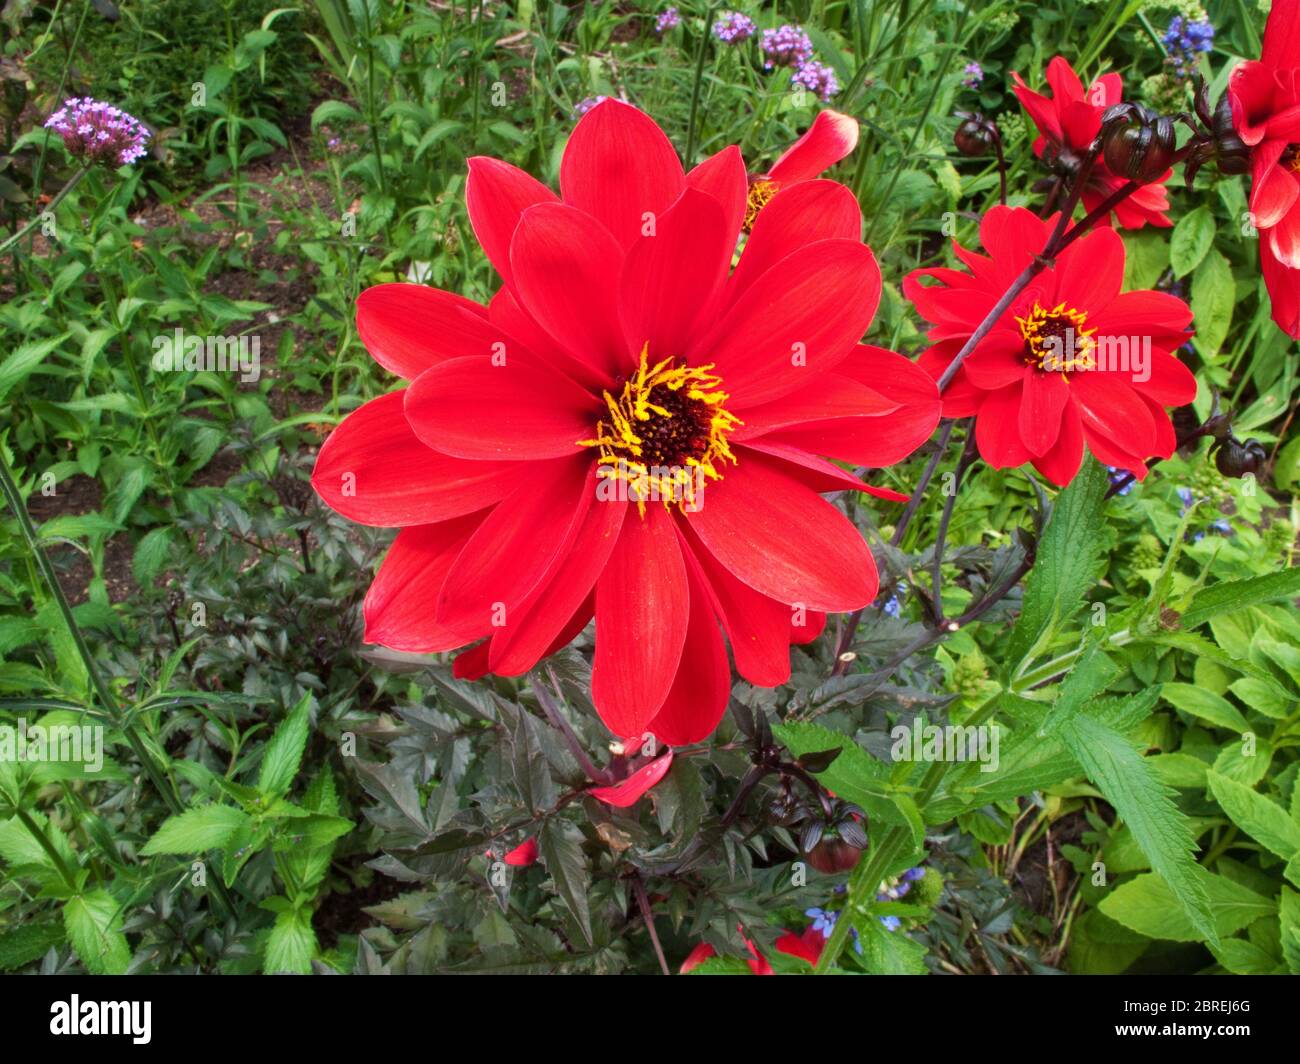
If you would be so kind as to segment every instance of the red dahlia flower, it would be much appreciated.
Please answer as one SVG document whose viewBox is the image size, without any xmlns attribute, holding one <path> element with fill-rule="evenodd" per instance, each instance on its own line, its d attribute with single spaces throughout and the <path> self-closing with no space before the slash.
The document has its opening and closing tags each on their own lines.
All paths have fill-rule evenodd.
<svg viewBox="0 0 1300 1064">
<path fill-rule="evenodd" d="M 1018 73 L 1013 73 L 1016 95 L 1038 128 L 1040 135 L 1033 144 L 1034 154 L 1054 168 L 1059 166 L 1074 173 L 1083 162 L 1089 147 L 1100 131 L 1104 110 L 1122 101 L 1122 78 L 1116 73 L 1104 75 L 1085 90 L 1081 81 L 1067 60 L 1057 55 L 1048 65 L 1046 76 L 1053 95 L 1047 96 L 1031 91 Z M 1170 208 L 1164 184 L 1173 171 L 1167 171 L 1155 181 L 1142 186 L 1115 207 L 1113 212 L 1120 228 L 1141 228 L 1149 223 L 1160 228 L 1172 225 L 1165 212 Z M 1093 165 L 1081 197 L 1086 210 L 1091 211 L 1127 182 L 1110 171 L 1103 158 L 1098 157 Z"/>
<path fill-rule="evenodd" d="M 818 493 L 851 489 L 887 496 L 820 456 L 876 468 L 901 460 L 930 435 L 940 411 L 931 377 L 900 355 L 857 343 L 874 315 L 882 283 L 873 255 L 860 241 L 861 212 L 849 191 L 832 181 L 805 181 L 781 190 L 762 210 L 735 271 L 728 274 L 746 208 L 746 174 L 738 149 L 729 147 L 685 174 L 667 137 L 647 115 L 618 101 L 605 101 L 582 118 L 569 141 L 559 173 L 563 200 L 521 170 L 499 160 L 471 159 L 466 201 L 473 230 L 505 283 L 486 308 L 454 294 L 412 284 L 384 284 L 361 293 L 358 333 L 375 359 L 410 384 L 353 411 L 324 443 L 312 480 L 325 503 L 353 521 L 401 529 L 363 603 L 367 640 L 405 651 L 438 652 L 476 645 L 456 658 L 458 675 L 519 675 L 574 638 L 595 615 L 594 704 L 617 737 L 653 734 L 669 745 L 695 742 L 711 733 L 725 709 L 731 683 L 723 631 L 742 677 L 768 687 L 789 679 L 788 645 L 814 636 L 828 611 L 849 611 L 872 601 L 878 584 L 871 553 L 853 525 Z"/>
<path fill-rule="evenodd" d="M 1233 70 L 1227 90 L 1235 128 L 1242 141 L 1251 149 L 1252 185 L 1250 204 L 1254 225 L 1260 232 L 1261 269 L 1272 301 L 1274 321 L 1292 338 L 1300 338 L 1300 0 L 1274 0 L 1267 22 L 1260 61 L 1244 61 Z"/>
<path fill-rule="evenodd" d="M 1100 461 L 1146 477 L 1145 457 L 1170 457 L 1177 441 L 1165 408 L 1190 403 L 1196 394 L 1196 378 L 1172 353 L 1187 340 L 1191 312 L 1183 301 L 1159 291 L 1121 292 L 1125 257 L 1123 240 L 1111 229 L 1100 227 L 1073 243 L 1031 282 L 965 360 L 943 395 L 945 418 L 975 416 L 978 451 L 989 464 L 1002 469 L 1029 462 L 1054 484 L 1066 485 L 1080 468 L 1085 444 Z M 953 245 L 966 270 L 940 268 L 915 270 L 904 281 L 904 292 L 932 327 L 927 334 L 934 345 L 921 356 L 920 361 L 937 379 L 1018 275 L 1044 247 L 1056 219 L 1041 220 L 1024 208 L 995 207 L 984 216 L 979 232 L 987 257 Z"/>
</svg>

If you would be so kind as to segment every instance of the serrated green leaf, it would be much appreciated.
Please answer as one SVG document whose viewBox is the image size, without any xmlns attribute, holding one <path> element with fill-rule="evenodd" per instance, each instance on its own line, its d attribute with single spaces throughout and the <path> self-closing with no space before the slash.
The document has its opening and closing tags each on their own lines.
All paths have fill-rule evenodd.
<svg viewBox="0 0 1300 1064">
<path fill-rule="evenodd" d="M 588 894 L 590 883 L 590 871 L 587 859 L 582 847 L 583 836 L 580 830 L 569 821 L 550 819 L 543 824 L 538 836 L 539 855 L 554 884 L 563 906 L 572 914 L 588 945 L 593 944 Z"/>
<path fill-rule="evenodd" d="M 1113 920 L 1149 938 L 1177 941 L 1197 941 L 1205 938 L 1203 931 L 1194 925 L 1164 879 L 1155 873 L 1145 873 L 1119 886 L 1099 902 L 1099 909 Z M 1211 944 L 1211 949 L 1221 945 L 1221 941 L 1260 918 L 1272 915 L 1278 910 L 1274 902 L 1221 875 L 1214 875 L 1196 865 L 1198 883 L 1212 908 L 1215 930 L 1220 940 Z"/>
<path fill-rule="evenodd" d="M 1007 646 L 1006 661 L 1014 669 L 1085 605 L 1088 593 L 1095 584 L 1104 538 L 1103 498 L 1109 483 L 1104 468 L 1090 457 L 1071 483 L 1057 498 L 1037 551 L 1037 560 L 1026 583 L 1021 610 Z"/>
<path fill-rule="evenodd" d="M 63 907 L 63 917 L 68 939 L 87 970 L 93 975 L 124 974 L 130 964 L 131 952 L 122 928 L 122 920 L 119 902 L 106 891 L 100 890 L 69 898 Z"/>
<path fill-rule="evenodd" d="M 263 751 L 258 781 L 258 789 L 265 795 L 280 796 L 288 791 L 298 771 L 306 744 L 309 728 L 309 713 L 312 697 L 309 693 L 304 695 L 277 729 Z"/>
<path fill-rule="evenodd" d="M 1230 820 L 1250 836 L 1284 861 L 1291 861 L 1300 851 L 1300 827 L 1283 807 L 1248 787 L 1214 771 L 1210 771 L 1207 776 L 1210 791 Z"/>
<path fill-rule="evenodd" d="M 243 811 L 232 806 L 209 804 L 168 818 L 141 851 L 141 855 L 168 854 L 195 854 L 222 847 L 251 819 Z"/>
<path fill-rule="evenodd" d="M 310 911 L 303 909 L 289 909 L 278 914 L 267 941 L 263 970 L 266 974 L 310 974 L 312 961 L 318 944 L 310 921 Z"/>
<path fill-rule="evenodd" d="M 1172 790 L 1160 782 L 1154 770 L 1124 736 L 1101 722 L 1085 715 L 1078 715 L 1062 723 L 1057 734 L 1129 828 L 1154 870 L 1162 877 L 1190 921 L 1210 942 L 1218 941 L 1208 898 L 1198 875 L 1199 868 L 1192 856 L 1197 844 L 1187 817 L 1172 803 Z"/>
</svg>

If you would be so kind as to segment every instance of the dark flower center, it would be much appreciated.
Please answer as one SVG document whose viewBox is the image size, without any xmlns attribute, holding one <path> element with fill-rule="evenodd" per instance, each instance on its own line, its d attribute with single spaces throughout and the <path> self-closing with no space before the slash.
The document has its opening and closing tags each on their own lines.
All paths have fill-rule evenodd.
<svg viewBox="0 0 1300 1064">
<path fill-rule="evenodd" d="M 1025 342 L 1024 355 L 1026 363 L 1046 372 L 1067 372 L 1094 368 L 1096 347 L 1094 336 L 1097 329 L 1086 329 L 1087 314 L 1068 306 L 1063 302 L 1048 311 L 1036 301 L 1028 315 L 1016 319 Z"/>
<path fill-rule="evenodd" d="M 736 462 L 726 437 L 741 422 L 723 407 L 729 395 L 721 390 L 721 379 L 710 372 L 713 366 L 688 367 L 668 358 L 651 367 L 647 349 L 643 349 L 638 369 L 622 383 L 620 394 L 604 392 L 607 414 L 597 424 L 595 437 L 578 443 L 600 449 L 598 477 L 626 483 L 631 497 L 644 514 L 644 502 L 656 499 L 687 508 L 697 508 L 704 480 L 720 480 L 723 461 Z"/>
</svg>

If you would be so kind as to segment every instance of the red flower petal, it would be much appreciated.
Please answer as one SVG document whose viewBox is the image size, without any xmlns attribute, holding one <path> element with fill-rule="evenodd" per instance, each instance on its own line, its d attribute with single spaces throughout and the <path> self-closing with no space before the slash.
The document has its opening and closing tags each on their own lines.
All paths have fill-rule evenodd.
<svg viewBox="0 0 1300 1064">
<path fill-rule="evenodd" d="M 1018 425 L 1021 439 L 1032 455 L 1040 456 L 1046 453 L 1056 441 L 1060 433 L 1063 410 L 1070 400 L 1071 386 L 1060 373 L 1026 369 L 1024 373 L 1023 391 L 1019 410 Z"/>
<path fill-rule="evenodd" d="M 1300 0 L 1273 0 L 1265 28 L 1261 59 L 1267 65 L 1274 68 L 1292 68 L 1300 66 Z"/>
<path fill-rule="evenodd" d="M 452 566 L 434 604 L 436 617 L 443 622 L 459 617 L 478 617 L 490 628 L 503 628 L 554 562 L 569 552 L 591 506 L 595 483 L 594 463 L 585 455 L 538 465 L 534 476 L 496 506 L 471 537 Z"/>
<path fill-rule="evenodd" d="M 699 565 L 688 551 L 683 551 L 687 566 L 690 601 L 690 612 L 685 644 L 676 677 L 661 707 L 648 725 L 648 729 L 660 742 L 670 746 L 682 746 L 704 740 L 716 729 L 726 710 L 731 690 L 731 671 L 725 647 Z"/>
<path fill-rule="evenodd" d="M 610 380 L 631 364 L 618 309 L 618 284 L 623 265 L 623 251 L 596 219 L 570 206 L 548 203 L 527 209 L 515 233 L 510 252 L 519 303 L 568 353 Z"/>
<path fill-rule="evenodd" d="M 711 330 L 694 344 L 687 358 L 691 364 L 713 363 L 732 397 L 730 408 L 733 412 L 786 395 L 816 374 L 833 368 L 846 357 L 868 327 L 878 304 L 881 289 L 880 272 L 870 249 L 851 240 L 824 240 L 805 246 L 782 260 L 751 285 Z"/>
<path fill-rule="evenodd" d="M 707 486 L 700 510 L 686 514 L 691 526 L 712 555 L 745 584 L 779 601 L 829 612 L 846 612 L 871 603 L 879 586 L 874 561 L 860 533 L 835 507 L 790 477 L 778 473 L 769 461 L 751 453 L 739 465 L 729 468 L 721 481 Z"/>
<path fill-rule="evenodd" d="M 640 735 L 667 697 L 681 660 L 689 616 L 689 598 L 685 564 L 671 517 L 662 505 L 650 503 L 643 518 L 633 512 L 625 519 L 617 545 L 596 586 L 596 642 L 592 676 L 592 699 L 602 720 L 617 736 Z"/>
<path fill-rule="evenodd" d="M 1129 384 L 1113 373 L 1084 372 L 1071 375 L 1070 388 L 1079 407 L 1085 431 L 1101 434 L 1128 453 L 1144 458 L 1153 453 L 1156 435 L 1150 410 Z"/>
<path fill-rule="evenodd" d="M 746 211 L 747 203 L 747 176 L 743 159 L 739 147 L 730 145 L 697 165 L 686 176 L 686 185 L 713 196 L 723 206 L 726 230 L 730 235 L 729 248 L 734 251 Z"/>
<path fill-rule="evenodd" d="M 672 764 L 673 753 L 670 748 L 662 755 L 629 776 L 618 784 L 590 788 L 587 793 L 604 803 L 619 808 L 626 808 L 633 805 L 665 776 Z"/>
<path fill-rule="evenodd" d="M 725 302 L 729 306 L 753 283 L 784 258 L 805 245 L 824 239 L 860 240 L 862 232 L 861 210 L 853 194 L 844 186 L 834 181 L 818 180 L 802 182 L 783 189 L 766 204 L 759 213 L 738 265 L 726 287 Z"/>
<path fill-rule="evenodd" d="M 401 651 L 420 653 L 442 652 L 463 646 L 485 634 L 490 628 L 489 617 L 461 617 L 451 624 L 435 623 L 431 605 L 436 599 L 447 573 L 463 547 L 483 519 L 483 514 L 472 514 L 438 524 L 414 526 L 402 529 L 394 541 L 366 595 L 363 607 L 366 641 Z"/>
<path fill-rule="evenodd" d="M 694 947 L 683 962 L 679 970 L 679 974 L 683 975 L 687 974 L 705 961 L 717 955 L 716 951 L 711 945 L 705 942 L 701 942 Z"/>
<path fill-rule="evenodd" d="M 506 853 L 503 858 L 505 864 L 517 867 L 526 867 L 536 862 L 538 858 L 539 846 L 536 838 L 529 838 L 525 842 Z"/>
<path fill-rule="evenodd" d="M 1279 164 L 1281 156 L 1287 147 L 1286 141 L 1266 141 L 1253 151 L 1251 159 L 1253 176 L 1250 200 L 1250 208 L 1254 215 L 1254 223 L 1258 228 L 1267 229 L 1277 224 L 1291 210 L 1300 194 L 1300 183 L 1289 169 Z"/>
<path fill-rule="evenodd" d="M 749 441 L 780 429 L 839 418 L 865 417 L 876 418 L 896 411 L 900 405 L 859 381 L 835 371 L 818 375 L 786 396 L 772 402 L 752 407 L 745 411 L 743 422 L 730 436 L 735 441 Z"/>
<path fill-rule="evenodd" d="M 602 502 L 591 505 L 572 548 L 552 569 L 531 598 L 508 616 L 506 626 L 495 633 L 490 654 L 491 671 L 499 675 L 521 675 L 529 670 L 559 642 L 571 619 L 579 612 L 612 554 L 628 510 L 628 504 Z M 581 627 L 590 617 L 589 612 Z"/>
<path fill-rule="evenodd" d="M 368 288 L 358 296 L 356 317 L 358 334 L 364 346 L 380 365 L 401 377 L 412 380 L 426 369 L 446 359 L 475 354 L 491 355 L 494 344 L 508 341 L 500 329 L 488 322 L 485 308 L 458 295 L 422 285 L 403 283 L 387 283 Z"/>
<path fill-rule="evenodd" d="M 523 480 L 524 466 L 515 462 L 470 462 L 433 451 L 417 438 L 404 416 L 405 389 L 368 402 L 345 418 L 323 443 L 312 474 L 312 486 L 329 508 L 360 524 L 384 527 L 428 524 L 471 513 L 499 501 Z"/>
<path fill-rule="evenodd" d="M 790 676 L 789 643 L 791 607 L 759 593 L 736 578 L 705 548 L 687 522 L 680 522 L 678 526 L 688 550 L 704 575 L 709 599 L 725 630 L 737 670 L 748 682 L 765 687 L 776 687 L 788 681 Z"/>
<path fill-rule="evenodd" d="M 1084 436 L 1078 409 L 1074 403 L 1068 403 L 1063 410 L 1060 431 L 1054 445 L 1043 455 L 1033 459 L 1033 466 L 1049 481 L 1059 486 L 1069 484 L 1080 469 L 1084 453 Z"/>
<path fill-rule="evenodd" d="M 1068 300 L 1072 307 L 1088 313 L 1101 310 L 1111 304 L 1121 289 L 1124 275 L 1125 251 L 1123 240 L 1112 228 L 1099 228 L 1086 235 L 1068 249 L 1058 262 L 1055 271 L 1058 293 L 1061 299 Z"/>
<path fill-rule="evenodd" d="M 680 196 L 685 180 L 678 156 L 667 136 L 649 116 L 632 106 L 613 99 L 603 101 L 584 115 L 573 131 L 561 162 L 560 183 L 564 201 L 599 220 L 624 248 L 629 246 L 641 236 L 646 214 L 660 215 Z"/>
<path fill-rule="evenodd" d="M 856 146 L 859 138 L 859 126 L 857 120 L 848 115 L 831 110 L 822 110 L 816 117 L 812 125 L 776 162 L 766 175 L 784 185 L 810 180 L 850 154 Z"/>
<path fill-rule="evenodd" d="M 775 943 L 775 949 L 779 952 L 802 959 L 815 966 L 819 960 L 826 940 L 821 932 L 810 927 L 801 936 L 785 929 Z"/>
<path fill-rule="evenodd" d="M 1033 457 L 1019 435 L 1019 418 L 1022 387 L 1018 385 L 987 394 L 981 406 L 976 423 L 977 448 L 985 461 L 996 468 L 1009 468 L 1023 464 Z"/>
<path fill-rule="evenodd" d="M 648 342 L 651 365 L 664 358 L 680 356 L 693 336 L 693 328 L 702 310 L 714 302 L 728 271 L 734 246 L 734 234 L 728 234 L 723 207 L 710 195 L 690 188 L 658 219 L 653 234 L 640 237 L 629 250 L 620 282 L 620 302 L 629 350 L 639 353 Z"/>
<path fill-rule="evenodd" d="M 480 156 L 469 158 L 466 188 L 466 204 L 472 228 L 487 257 L 507 284 L 511 283 L 510 246 L 514 232 L 525 209 L 539 203 L 555 202 L 559 199 L 551 190 L 521 169 L 498 159 Z"/>
<path fill-rule="evenodd" d="M 424 372 L 406 392 L 405 414 L 414 432 L 426 445 L 444 453 L 467 459 L 551 459 L 584 450 L 577 441 L 592 438 L 601 408 L 594 395 L 548 368 L 517 361 L 495 366 L 489 358 L 452 359 Z"/>
<path fill-rule="evenodd" d="M 779 442 L 770 436 L 738 446 L 738 457 L 757 451 L 774 460 L 773 467 L 784 475 L 792 478 L 819 494 L 843 491 L 859 491 L 880 497 L 894 499 L 897 493 L 872 487 L 845 469 L 789 443 Z"/>
</svg>

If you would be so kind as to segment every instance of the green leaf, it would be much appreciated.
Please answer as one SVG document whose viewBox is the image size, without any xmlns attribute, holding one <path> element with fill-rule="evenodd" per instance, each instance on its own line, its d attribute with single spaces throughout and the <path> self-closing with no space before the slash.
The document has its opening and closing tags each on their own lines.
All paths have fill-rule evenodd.
<svg viewBox="0 0 1300 1064">
<path fill-rule="evenodd" d="M 1212 584 L 1199 590 L 1194 596 L 1189 607 L 1182 612 L 1179 622 L 1184 629 L 1192 629 L 1213 617 L 1284 598 L 1300 595 L 1300 566 L 1258 577 Z"/>
<path fill-rule="evenodd" d="M 1214 240 L 1216 225 L 1213 214 L 1207 206 L 1201 205 L 1184 215 L 1176 225 L 1170 239 L 1170 263 L 1176 278 L 1182 278 L 1196 268 L 1209 250 Z"/>
<path fill-rule="evenodd" d="M 1235 301 L 1235 287 L 1230 265 L 1225 257 L 1216 249 L 1210 248 L 1197 270 L 1191 286 L 1191 307 L 1193 311 L 1197 352 L 1207 359 L 1213 358 L 1218 352 L 1227 334 L 1232 318 Z"/>
<path fill-rule="evenodd" d="M 1242 733 L 1251 729 L 1239 710 L 1225 699 L 1205 689 L 1191 684 L 1170 682 L 1163 685 L 1161 697 L 1181 711 L 1205 721 L 1217 727 Z"/>
<path fill-rule="evenodd" d="M 1165 880 L 1154 873 L 1145 873 L 1119 886 L 1099 903 L 1099 909 L 1113 920 L 1150 938 L 1191 942 L 1206 937 L 1192 922 Z M 1275 914 L 1278 908 L 1273 901 L 1223 876 L 1213 874 L 1197 866 L 1197 883 L 1212 907 L 1215 931 L 1222 940 L 1259 919 Z M 1212 949 L 1222 945 L 1221 940 L 1211 943 Z"/>
<path fill-rule="evenodd" d="M 1062 740 L 1131 831 L 1154 871 L 1160 875 L 1190 922 L 1208 941 L 1218 942 L 1208 898 L 1197 874 L 1199 868 L 1192 856 L 1197 844 L 1189 822 L 1170 799 L 1174 792 L 1158 779 L 1156 772 L 1123 736 L 1096 719 L 1081 714 L 1062 723 L 1058 731 Z"/>
<path fill-rule="evenodd" d="M 893 767 L 875 759 L 847 736 L 813 723 L 797 722 L 773 725 L 773 734 L 795 757 L 836 748 L 841 751 L 825 771 L 813 774 L 824 786 L 846 800 L 862 807 L 874 823 L 903 824 L 908 823 L 906 815 L 896 804 L 889 783 Z"/>
<path fill-rule="evenodd" d="M 172 541 L 172 528 L 168 526 L 161 526 L 151 530 L 142 537 L 134 552 L 132 563 L 132 572 L 138 584 L 143 587 L 150 585 L 166 564 Z"/>
<path fill-rule="evenodd" d="M 263 970 L 266 974 L 310 974 L 312 960 L 316 953 L 317 943 L 310 919 L 310 911 L 305 909 L 289 909 L 278 914 L 267 941 Z"/>
<path fill-rule="evenodd" d="M 1228 817 L 1240 828 L 1262 845 L 1285 861 L 1291 860 L 1300 850 L 1300 827 L 1281 806 L 1250 788 L 1214 771 L 1207 774 L 1210 791 Z"/>
<path fill-rule="evenodd" d="M 1290 973 L 1300 975 L 1300 894 L 1283 884 L 1279 900 L 1280 938 L 1283 957 Z"/>
<path fill-rule="evenodd" d="M 9 390 L 33 372 L 47 356 L 68 338 L 70 332 L 65 332 L 56 337 L 26 343 L 13 350 L 0 364 L 0 399 L 4 398 Z"/>
<path fill-rule="evenodd" d="M 925 947 L 909 938 L 900 930 L 891 932 L 880 923 L 879 916 L 871 912 L 855 915 L 853 921 L 863 951 L 859 959 L 868 972 L 875 974 L 904 975 L 923 975 L 928 972 L 924 960 L 926 953 Z"/>
<path fill-rule="evenodd" d="M 307 740 L 309 727 L 309 713 L 312 697 L 309 692 L 303 696 L 266 745 L 263 752 L 257 788 L 265 795 L 280 796 L 287 792 L 297 774 Z"/>
<path fill-rule="evenodd" d="M 1084 606 L 1088 592 L 1094 587 L 1104 541 L 1103 499 L 1109 483 L 1104 469 L 1097 461 L 1089 459 L 1070 485 L 1057 498 L 1037 551 L 1037 560 L 1026 583 L 1021 610 L 1007 647 L 1006 660 L 1016 668 L 1039 646 L 1046 644 L 1057 629 Z"/>
<path fill-rule="evenodd" d="M 575 919 L 588 945 L 593 945 L 588 895 L 590 875 L 587 859 L 582 848 L 583 835 L 576 825 L 564 820 L 549 819 L 543 824 L 538 836 L 539 854 L 544 865 L 551 877 L 562 902 Z"/>
<path fill-rule="evenodd" d="M 122 930 L 120 906 L 115 898 L 106 891 L 100 890 L 70 898 L 63 907 L 63 917 L 68 939 L 86 968 L 92 975 L 124 974 L 131 963 L 131 951 Z"/>
<path fill-rule="evenodd" d="M 201 853 L 224 846 L 250 819 L 243 811 L 232 806 L 209 804 L 168 818 L 141 851 L 141 855 Z"/>
<path fill-rule="evenodd" d="M 21 924 L 0 934 L 0 971 L 12 971 L 23 967 L 42 957 L 49 949 L 62 943 L 66 937 L 65 927 L 56 919 L 45 919 Z"/>
<path fill-rule="evenodd" d="M 1245 939 L 1232 938 L 1223 940 L 1218 948 L 1211 948 L 1217 962 L 1231 974 L 1238 975 L 1264 975 L 1279 973 L 1279 965 L 1276 959 L 1259 946 Z"/>
<path fill-rule="evenodd" d="M 1125 267 L 1124 290 L 1149 289 L 1154 287 L 1169 264 L 1169 245 L 1166 235 L 1162 232 L 1147 229 L 1138 231 L 1126 231 L 1124 236 L 1125 252 Z"/>
</svg>

